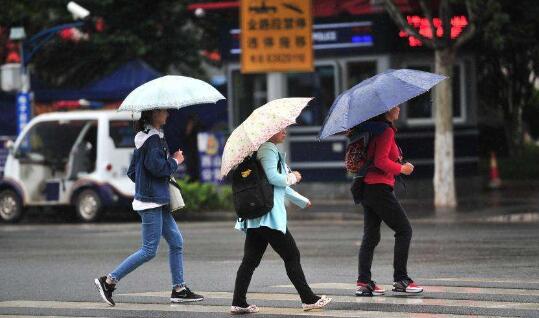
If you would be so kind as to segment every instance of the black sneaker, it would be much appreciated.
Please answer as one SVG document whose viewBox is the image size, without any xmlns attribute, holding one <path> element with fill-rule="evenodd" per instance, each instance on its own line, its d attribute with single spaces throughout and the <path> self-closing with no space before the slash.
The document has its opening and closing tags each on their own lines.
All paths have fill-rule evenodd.
<svg viewBox="0 0 539 318">
<path fill-rule="evenodd" d="M 106 281 L 106 276 L 105 276 L 98 278 L 94 279 L 94 282 L 97 288 L 101 298 L 110 306 L 115 306 L 115 303 L 112 298 L 112 294 L 115 289 L 115 284 L 107 284 Z"/>
<path fill-rule="evenodd" d="M 180 291 L 176 291 L 175 287 L 172 291 L 170 301 L 174 303 L 193 302 L 201 301 L 205 298 L 202 296 L 192 292 L 189 288 L 185 287 L 183 287 Z"/>
</svg>

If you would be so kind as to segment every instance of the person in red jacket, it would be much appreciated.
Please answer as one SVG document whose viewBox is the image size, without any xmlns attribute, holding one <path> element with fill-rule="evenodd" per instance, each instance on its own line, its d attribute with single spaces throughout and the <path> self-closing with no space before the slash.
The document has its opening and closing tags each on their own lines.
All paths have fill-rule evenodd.
<svg viewBox="0 0 539 318">
<path fill-rule="evenodd" d="M 368 169 L 364 179 L 363 199 L 361 203 L 364 208 L 364 232 L 361 246 L 359 252 L 359 263 L 356 296 L 371 296 L 382 295 L 386 292 L 371 279 L 371 269 L 374 250 L 380 240 L 380 227 L 382 221 L 390 227 L 395 233 L 393 291 L 409 293 L 419 293 L 423 291 L 407 274 L 407 263 L 412 232 L 412 228 L 405 211 L 397 200 L 393 190 L 395 182 L 395 177 L 401 174 L 410 175 L 415 168 L 410 162 L 403 163 L 401 152 L 395 141 L 396 128 L 393 123 L 398 119 L 400 111 L 399 106 L 370 120 L 385 122 L 389 125 L 381 134 L 373 136 L 368 146 L 368 158 L 372 158 L 372 164 Z"/>
</svg>

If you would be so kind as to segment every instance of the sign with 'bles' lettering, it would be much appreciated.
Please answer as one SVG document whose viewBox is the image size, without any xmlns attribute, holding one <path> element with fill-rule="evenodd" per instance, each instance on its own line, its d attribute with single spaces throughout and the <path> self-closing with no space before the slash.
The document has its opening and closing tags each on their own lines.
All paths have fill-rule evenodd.
<svg viewBox="0 0 539 318">
<path fill-rule="evenodd" d="M 310 72 L 314 70 L 312 40 L 312 9 L 310 0 L 241 0 L 241 73 L 279 72 Z"/>
</svg>

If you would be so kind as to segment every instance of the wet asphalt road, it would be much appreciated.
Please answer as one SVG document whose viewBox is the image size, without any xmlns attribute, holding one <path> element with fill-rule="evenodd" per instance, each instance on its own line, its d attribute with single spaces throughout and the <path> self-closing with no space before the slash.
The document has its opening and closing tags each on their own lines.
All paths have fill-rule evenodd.
<svg viewBox="0 0 539 318">
<path fill-rule="evenodd" d="M 289 227 L 298 244 L 307 278 L 316 292 L 331 295 L 336 299 L 327 310 L 315 314 L 338 317 L 452 317 L 459 314 L 474 315 L 539 317 L 539 224 L 533 215 L 509 218 L 496 216 L 469 218 L 430 217 L 413 219 L 414 234 L 409 263 L 409 274 L 427 289 L 422 295 L 408 297 L 388 292 L 385 297 L 354 298 L 354 284 L 357 273 L 357 256 L 362 230 L 362 221 L 292 221 Z M 76 224 L 44 224 L 0 225 L 0 315 L 96 316 L 185 317 L 227 316 L 234 279 L 243 252 L 243 235 L 233 230 L 231 222 L 179 223 L 185 240 L 185 278 L 192 289 L 208 296 L 204 302 L 188 305 L 170 306 L 167 299 L 170 287 L 166 244 L 163 240 L 157 257 L 126 277 L 119 285 L 115 295 L 118 305 L 112 310 L 100 302 L 92 282 L 93 278 L 111 271 L 122 259 L 137 249 L 140 241 L 139 224 L 128 219 L 121 222 L 86 225 Z M 282 261 L 269 249 L 255 274 L 249 291 L 251 302 L 264 307 L 259 315 L 295 316 L 302 314 L 299 301 L 287 278 Z M 391 231 L 384 227 L 382 240 L 376 251 L 373 267 L 373 278 L 382 285 L 391 285 L 393 238 Z"/>
</svg>

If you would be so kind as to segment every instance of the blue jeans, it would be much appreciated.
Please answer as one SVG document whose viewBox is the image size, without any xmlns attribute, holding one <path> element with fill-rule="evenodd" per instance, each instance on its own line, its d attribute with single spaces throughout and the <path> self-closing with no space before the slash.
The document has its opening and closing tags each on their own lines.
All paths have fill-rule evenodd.
<svg viewBox="0 0 539 318">
<path fill-rule="evenodd" d="M 157 252 L 161 236 L 163 236 L 169 245 L 169 262 L 172 279 L 173 288 L 185 285 L 183 274 L 183 239 L 177 224 L 169 210 L 168 206 L 161 206 L 161 207 L 139 211 L 136 212 L 141 216 L 142 224 L 142 245 L 140 249 L 128 257 L 115 269 L 107 276 L 115 283 L 144 263 L 155 257 Z"/>
</svg>

